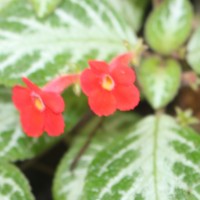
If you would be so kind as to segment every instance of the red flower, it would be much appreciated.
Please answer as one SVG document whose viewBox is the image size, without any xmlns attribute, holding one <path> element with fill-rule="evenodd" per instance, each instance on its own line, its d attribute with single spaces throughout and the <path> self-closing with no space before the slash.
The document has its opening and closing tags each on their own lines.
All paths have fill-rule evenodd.
<svg viewBox="0 0 200 200">
<path fill-rule="evenodd" d="M 44 86 L 43 89 L 47 91 L 53 91 L 51 92 L 61 93 L 68 87 L 72 84 L 78 81 L 79 81 L 80 75 L 78 74 L 73 74 L 69 75 L 64 75 L 57 78 L 51 81 Z"/>
<path fill-rule="evenodd" d="M 64 102 L 62 98 L 59 93 L 42 89 L 37 86 L 28 79 L 23 77 L 23 80 L 27 87 L 18 86 L 18 85 L 13 88 L 13 101 L 16 107 L 20 113 L 20 117 L 23 129 L 25 133 L 29 136 L 34 137 L 38 137 L 42 135 L 43 131 L 45 131 L 51 136 L 57 136 L 64 132 L 64 122 L 62 114 L 61 114 L 64 110 Z"/>
<path fill-rule="evenodd" d="M 139 102 L 139 92 L 137 88 L 133 84 L 135 80 L 135 74 L 133 70 L 128 66 L 129 61 L 131 60 L 133 56 L 132 53 L 128 53 L 119 56 L 114 59 L 109 65 L 102 61 L 89 61 L 90 69 L 85 69 L 81 75 L 81 86 L 83 91 L 88 98 L 90 108 L 99 116 L 107 116 L 114 113 L 118 109 L 124 111 L 130 110 L 136 107 Z"/>
</svg>

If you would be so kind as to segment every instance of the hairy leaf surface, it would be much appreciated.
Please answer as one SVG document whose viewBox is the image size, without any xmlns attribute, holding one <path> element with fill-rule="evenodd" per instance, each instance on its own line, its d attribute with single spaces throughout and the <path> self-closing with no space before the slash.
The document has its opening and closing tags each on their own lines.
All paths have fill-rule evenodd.
<svg viewBox="0 0 200 200">
<path fill-rule="evenodd" d="M 34 198 L 31 192 L 30 187 L 28 182 L 22 173 L 13 165 L 6 163 L 0 162 L 0 199 L 3 200 L 34 200 Z"/>
<path fill-rule="evenodd" d="M 157 57 L 150 57 L 148 58 L 143 60 L 140 67 L 138 69 L 138 79 L 143 92 L 145 96 L 151 105 L 154 109 L 158 109 L 163 107 L 167 105 L 170 101 L 172 101 L 175 96 L 177 93 L 180 85 L 181 79 L 181 69 L 180 65 L 177 61 L 173 59 L 169 59 L 163 60 L 161 58 Z"/>
<path fill-rule="evenodd" d="M 148 0 L 107 0 L 108 2 L 109 3 L 120 13 L 131 26 L 135 31 L 139 31 L 142 25 L 142 22 L 146 9 L 147 6 L 150 1 Z"/>
<path fill-rule="evenodd" d="M 141 121 L 131 130 L 130 129 L 126 136 L 123 135 L 118 141 L 115 141 L 98 153 L 90 165 L 85 183 L 84 192 L 84 200 L 142 200 L 177 200 L 185 199 L 196 200 L 200 199 L 200 164 L 199 160 L 200 152 L 200 137 L 196 132 L 189 128 L 185 127 L 183 128 L 179 126 L 173 118 L 165 115 L 161 116 L 151 116 L 147 117 Z"/>
<path fill-rule="evenodd" d="M 121 135 L 126 128 L 133 125 L 139 119 L 138 115 L 123 113 L 119 113 L 114 116 L 108 118 L 103 122 L 102 126 L 98 128 L 97 132 L 90 145 L 86 151 L 82 156 L 79 161 L 76 167 L 73 171 L 70 171 L 70 166 L 73 160 L 87 139 L 88 135 L 95 127 L 101 119 L 100 118 L 96 118 L 89 123 L 79 134 L 80 134 L 73 144 L 69 152 L 67 152 L 60 163 L 55 177 L 53 191 L 55 200 L 82 200 L 82 191 L 85 180 L 85 177 L 87 173 L 88 167 L 91 162 L 97 153 L 107 145 L 117 138 L 117 136 Z"/>
<path fill-rule="evenodd" d="M 189 35 L 192 28 L 192 24 L 193 12 L 191 4 L 188 0 L 166 0 L 159 6 L 153 11 L 149 17 L 145 26 L 145 37 L 151 48 L 159 53 L 167 55 L 172 53 L 176 50 L 185 42 Z"/>
<path fill-rule="evenodd" d="M 187 57 L 186 57 L 188 62 L 192 68 L 193 68 L 196 73 L 200 74 L 200 28 L 197 28 L 197 29 L 193 34 L 187 46 Z"/>
<path fill-rule="evenodd" d="M 104 1 L 82 0 L 65 0 L 48 18 L 42 19 L 37 18 L 30 3 L 26 0 L 13 0 L 11 4 L 0 12 L 0 84 L 4 84 L 10 86 L 20 82 L 22 76 L 28 77 L 33 81 L 40 85 L 44 84 L 52 78 L 62 74 L 79 72 L 86 67 L 89 59 L 104 59 L 109 60 L 117 54 L 127 51 L 125 44 L 129 43 L 133 47 L 137 39 L 129 25 L 114 12 Z"/>
<path fill-rule="evenodd" d="M 41 0 L 43 1 L 39 0 L 30 0 L 33 5 L 34 8 L 39 18 L 40 16 L 41 18 L 44 17 L 54 11 L 58 5 L 63 1 L 61 0 Z"/>
</svg>

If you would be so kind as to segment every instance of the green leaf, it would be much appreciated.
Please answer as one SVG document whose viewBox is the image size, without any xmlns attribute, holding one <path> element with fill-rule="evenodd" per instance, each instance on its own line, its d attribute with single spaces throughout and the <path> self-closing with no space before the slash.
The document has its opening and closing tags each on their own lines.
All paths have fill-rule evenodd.
<svg viewBox="0 0 200 200">
<path fill-rule="evenodd" d="M 0 0 L 0 11 L 10 4 L 13 0 Z"/>
<path fill-rule="evenodd" d="M 22 76 L 28 77 L 37 84 L 42 85 L 53 78 L 61 74 L 80 72 L 83 68 L 87 67 L 87 63 L 88 59 L 102 59 L 108 60 L 117 54 L 127 51 L 126 48 L 127 41 L 132 47 L 136 43 L 136 39 L 135 35 L 129 26 L 103 1 L 81 0 L 65 0 L 61 7 L 57 8 L 54 13 L 47 18 L 42 20 L 35 17 L 34 12 L 26 0 L 14 0 L 12 4 L 0 13 L 0 84 L 4 84 L 10 86 L 20 82 Z"/>
<path fill-rule="evenodd" d="M 147 41 L 151 48 L 158 52 L 162 54 L 170 54 L 176 50 L 185 42 L 189 35 L 192 27 L 192 23 L 193 11 L 190 2 L 187 0 L 166 0 L 158 7 L 153 11 L 149 17 L 145 26 L 145 36 Z"/>
<path fill-rule="evenodd" d="M 187 46 L 187 57 L 186 57 L 188 62 L 192 68 L 193 68 L 196 73 L 200 74 L 200 26 L 193 34 Z"/>
<path fill-rule="evenodd" d="M 116 138 L 127 126 L 133 125 L 139 119 L 138 115 L 129 114 L 125 113 L 120 113 L 106 119 L 103 124 L 98 130 L 89 147 L 84 154 L 80 159 L 76 168 L 72 171 L 69 170 L 71 164 L 78 152 L 85 142 L 89 133 L 91 132 L 101 119 L 100 118 L 96 118 L 89 123 L 79 134 L 79 137 L 76 139 L 71 148 L 65 155 L 61 161 L 58 168 L 54 181 L 53 189 L 54 199 L 57 200 L 82 200 L 81 195 L 85 177 L 87 172 L 88 167 L 92 160 L 99 151 L 108 144 Z"/>
<path fill-rule="evenodd" d="M 36 12 L 38 17 L 42 18 L 48 15 L 53 12 L 62 1 L 63 0 L 41 0 L 43 1 L 39 0 L 30 0 L 33 5 L 34 8 Z"/>
<path fill-rule="evenodd" d="M 3 88 L 0 88 L 0 123 L 1 121 L 0 128 L 0 160 L 6 160 L 11 161 L 22 160 L 34 157 L 48 149 L 60 139 L 60 137 L 49 137 L 45 132 L 42 137 L 38 138 L 31 138 L 25 135 L 22 130 L 18 111 L 14 107 L 13 103 L 8 99 L 11 99 L 8 89 L 7 91 L 5 88 L 3 93 Z M 67 100 L 67 109 L 64 115 L 67 129 L 66 132 L 72 128 L 79 120 L 81 116 L 85 111 L 86 105 L 85 100 L 87 99 L 81 97 L 77 98 L 72 96 L 72 92 L 68 90 L 64 95 Z"/>
<path fill-rule="evenodd" d="M 19 169 L 18 169 L 13 165 L 6 163 L 0 162 L 0 199 L 3 200 L 34 200 L 34 198 L 32 194 L 31 193 L 30 187 L 28 182 L 24 176 L 20 171 Z"/>
<path fill-rule="evenodd" d="M 127 134 L 122 136 L 119 140 L 115 141 L 98 153 L 90 165 L 85 182 L 84 191 L 84 198 L 81 200 L 92 200 L 96 199 L 101 200 L 159 200 L 200 200 L 200 194 L 200 136 L 193 130 L 189 128 L 181 128 L 172 117 L 164 115 L 162 116 L 151 116 L 147 117 L 141 121 L 131 130 Z"/>
<path fill-rule="evenodd" d="M 131 26 L 135 31 L 139 31 L 142 25 L 142 22 L 146 9 L 147 6 L 150 1 L 148 0 L 107 0 L 116 10 L 117 11 L 120 13 Z"/>
<path fill-rule="evenodd" d="M 141 64 L 141 65 L 138 69 L 138 79 L 143 92 L 148 101 L 154 109 L 158 109 L 163 107 L 167 105 L 174 98 L 178 91 L 180 85 L 181 79 L 181 70 L 180 66 L 178 62 L 172 59 L 162 60 L 161 58 L 157 57 L 149 57 L 151 58 L 144 59 Z"/>
</svg>

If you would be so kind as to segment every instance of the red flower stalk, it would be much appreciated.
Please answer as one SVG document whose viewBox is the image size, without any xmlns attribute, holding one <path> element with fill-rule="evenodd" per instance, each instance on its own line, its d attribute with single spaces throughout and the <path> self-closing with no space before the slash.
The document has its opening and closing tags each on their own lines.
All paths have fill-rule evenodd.
<svg viewBox="0 0 200 200">
<path fill-rule="evenodd" d="M 133 57 L 133 53 L 128 53 L 119 56 L 114 59 L 110 64 L 108 64 L 102 61 L 89 61 L 90 68 L 84 70 L 80 77 L 82 90 L 88 98 L 89 105 L 93 112 L 99 116 L 107 116 L 112 114 L 118 109 L 124 111 L 130 110 L 134 108 L 138 105 L 139 101 L 139 91 L 133 83 L 135 82 L 135 74 L 133 70 L 128 65 L 130 61 Z"/>
<path fill-rule="evenodd" d="M 18 85 L 13 88 L 13 95 L 12 97 L 14 104 L 20 113 L 20 118 L 23 129 L 26 134 L 31 137 L 40 137 L 45 130 L 49 136 L 58 136 L 64 132 L 64 125 L 65 127 L 64 120 L 62 114 L 65 106 L 64 101 L 59 93 L 63 91 L 65 87 L 69 86 L 71 84 L 76 81 L 79 76 L 77 75 L 67 75 L 69 76 L 64 76 L 56 79 L 51 82 L 41 89 L 27 78 L 22 78 L 27 87 L 23 87 Z"/>
</svg>

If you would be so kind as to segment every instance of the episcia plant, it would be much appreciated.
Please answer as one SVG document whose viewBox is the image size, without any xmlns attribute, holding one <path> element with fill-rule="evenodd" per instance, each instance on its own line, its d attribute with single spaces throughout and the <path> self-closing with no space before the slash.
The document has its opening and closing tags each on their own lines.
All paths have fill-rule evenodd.
<svg viewBox="0 0 200 200">
<path fill-rule="evenodd" d="M 199 77 L 200 71 L 200 39 L 199 14 L 200 2 L 196 0 L 95 0 L 0 0 L 0 160 L 0 200 L 153 200 L 200 200 L 200 128 L 199 123 L 200 103 Z"/>
<path fill-rule="evenodd" d="M 128 53 L 119 56 L 112 61 L 110 65 L 102 61 L 91 61 L 89 62 L 91 69 L 85 69 L 81 75 L 76 74 L 74 75 L 64 75 L 48 83 L 41 89 L 27 78 L 22 79 L 27 87 L 20 86 L 18 85 L 13 88 L 13 94 L 12 98 L 16 108 L 19 110 L 21 123 L 24 131 L 29 137 L 39 137 L 45 130 L 49 136 L 58 136 L 64 132 L 64 120 L 62 113 L 65 107 L 63 99 L 60 94 L 63 90 L 71 84 L 78 81 L 80 76 L 81 82 L 81 87 L 88 98 L 89 104 L 92 110 L 99 116 L 107 116 L 113 114 L 117 108 L 118 109 L 124 111 L 133 109 L 139 102 L 139 90 L 132 84 L 135 80 L 135 73 L 128 65 L 133 56 L 132 53 Z"/>
</svg>

